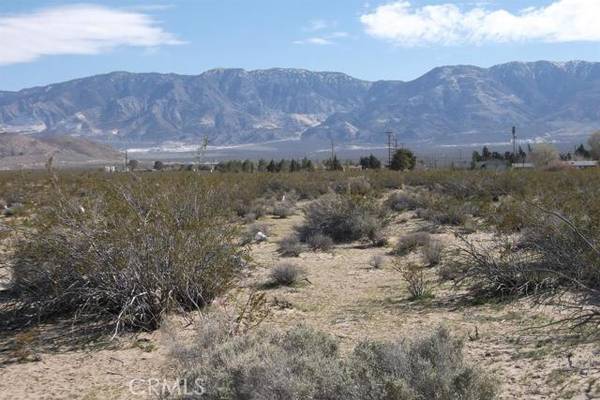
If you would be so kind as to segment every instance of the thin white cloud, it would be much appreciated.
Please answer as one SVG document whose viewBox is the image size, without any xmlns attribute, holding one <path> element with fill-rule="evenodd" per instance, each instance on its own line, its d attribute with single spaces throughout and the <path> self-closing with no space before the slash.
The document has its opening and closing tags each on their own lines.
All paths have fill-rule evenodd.
<svg viewBox="0 0 600 400">
<path fill-rule="evenodd" d="M 327 45 L 332 45 L 336 44 L 338 40 L 349 37 L 349 33 L 342 31 L 336 31 L 330 32 L 337 26 L 337 22 L 320 19 L 310 20 L 307 26 L 302 29 L 303 31 L 312 33 L 312 36 L 302 39 L 294 41 L 293 44 L 304 45 L 318 45 L 322 46 Z"/>
<path fill-rule="evenodd" d="M 0 65 L 30 62 L 47 55 L 68 55 L 97 54 L 122 46 L 129 46 L 149 48 L 165 45 L 174 45 L 184 43 L 165 30 L 152 17 L 136 11 L 110 8 L 96 5 L 73 5 L 43 9 L 32 13 L 6 16 L 0 16 Z"/>
<path fill-rule="evenodd" d="M 322 30 L 329 28 L 330 24 L 330 22 L 326 20 L 322 19 L 315 19 L 310 21 L 309 21 L 308 25 L 304 28 L 304 30 L 310 32 L 314 32 Z"/>
<path fill-rule="evenodd" d="M 387 40 L 402 46 L 470 44 L 477 44 L 489 42 L 527 42 L 536 41 L 549 43 L 584 41 L 593 42 L 600 41 L 600 24 L 597 19 L 600 14 L 600 0 L 555 0 L 543 7 L 530 7 L 515 13 L 502 9 L 492 10 L 479 6 L 464 10 L 454 4 L 445 4 L 413 7 L 409 1 L 402 0 L 380 6 L 364 14 L 360 18 L 367 33 L 376 38 Z"/>
</svg>

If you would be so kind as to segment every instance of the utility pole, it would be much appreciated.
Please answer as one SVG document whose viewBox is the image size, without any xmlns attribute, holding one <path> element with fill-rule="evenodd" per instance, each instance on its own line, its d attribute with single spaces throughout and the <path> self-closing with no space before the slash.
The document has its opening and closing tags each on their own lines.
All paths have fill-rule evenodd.
<svg viewBox="0 0 600 400">
<path fill-rule="evenodd" d="M 517 155 L 516 134 L 516 128 L 514 125 L 512 128 L 513 150 L 513 160 L 517 161 L 516 160 Z"/>
<path fill-rule="evenodd" d="M 388 138 L 388 168 L 392 167 L 391 166 L 392 156 L 392 137 L 393 133 L 392 131 L 388 131 L 384 133 L 386 133 Z"/>
<path fill-rule="evenodd" d="M 333 162 L 335 155 L 334 145 L 334 141 L 332 137 L 331 140 L 331 159 L 332 165 L 333 167 Z"/>
<path fill-rule="evenodd" d="M 128 152 L 129 151 L 125 150 L 125 171 L 127 171 L 128 167 Z"/>
</svg>

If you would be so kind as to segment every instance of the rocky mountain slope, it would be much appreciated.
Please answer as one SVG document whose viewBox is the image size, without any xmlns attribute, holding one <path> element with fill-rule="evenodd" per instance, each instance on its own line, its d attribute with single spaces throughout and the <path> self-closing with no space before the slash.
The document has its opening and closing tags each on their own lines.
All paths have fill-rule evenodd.
<svg viewBox="0 0 600 400">
<path fill-rule="evenodd" d="M 327 140 L 332 137 L 341 142 L 380 143 L 385 140 L 385 131 L 394 130 L 404 142 L 417 141 L 427 143 L 470 143 L 491 140 L 507 140 L 511 126 L 518 125 L 521 138 L 545 135 L 566 139 L 573 135 L 585 135 L 600 127 L 600 63 L 577 62 L 555 63 L 542 61 L 533 63 L 509 63 L 485 69 L 471 66 L 439 67 L 411 82 L 393 81 L 365 82 L 340 73 L 285 69 L 246 71 L 238 69 L 217 69 L 195 76 L 168 74 L 138 74 L 118 72 L 14 92 L 0 92 L 0 132 L 24 132 L 45 136 L 76 134 L 121 146 L 170 141 L 197 142 L 206 135 L 211 144 L 237 144 L 296 138 Z"/>
<path fill-rule="evenodd" d="M 10 133 L 0 133 L 0 169 L 29 168 L 43 167 L 52 156 L 54 165 L 61 166 L 71 166 L 100 165 L 108 163 L 118 163 L 122 162 L 123 157 L 118 151 L 107 145 L 93 142 L 89 140 L 76 137 L 64 136 L 56 136 L 44 138 L 35 138 L 29 135 Z"/>
</svg>

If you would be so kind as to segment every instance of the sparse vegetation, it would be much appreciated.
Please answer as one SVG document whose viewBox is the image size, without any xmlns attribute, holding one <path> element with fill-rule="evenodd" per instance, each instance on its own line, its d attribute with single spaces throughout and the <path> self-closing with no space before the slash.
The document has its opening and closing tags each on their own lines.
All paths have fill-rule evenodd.
<svg viewBox="0 0 600 400">
<path fill-rule="evenodd" d="M 311 323 L 316 314 L 323 329 L 340 323 L 352 333 L 343 339 L 345 345 L 356 346 L 357 329 L 368 329 L 364 334 L 378 336 L 384 314 L 386 323 L 421 320 L 415 315 L 437 318 L 452 309 L 438 307 L 459 296 L 480 330 L 471 346 L 484 346 L 497 339 L 487 322 L 504 320 L 504 305 L 517 297 L 526 297 L 512 306 L 526 311 L 518 322 L 505 322 L 512 328 L 534 327 L 547 333 L 562 317 L 577 337 L 598 333 L 600 208 L 597 197 L 600 180 L 597 170 L 532 170 L 497 172 L 436 170 L 404 172 L 363 170 L 231 174 L 178 171 L 164 167 L 160 173 L 133 172 L 111 174 L 75 171 L 58 171 L 58 187 L 50 183 L 50 174 L 38 172 L 0 173 L 0 188 L 6 205 L 21 203 L 26 211 L 17 218 L 0 216 L 8 259 L 15 269 L 9 291 L 2 294 L 11 302 L 0 304 L 2 327 L 19 326 L 26 333 L 39 322 L 54 323 L 54 319 L 101 322 L 116 331 L 155 329 L 167 314 L 197 315 L 189 312 L 210 303 L 229 307 L 239 291 L 226 291 L 231 287 L 269 297 L 265 304 L 277 325 L 285 326 L 291 311 Z M 205 355 L 213 361 L 199 361 L 188 348 L 190 365 L 181 369 L 188 377 L 211 367 L 210 382 L 224 382 L 223 388 L 255 388 L 247 382 L 277 382 L 257 392 L 244 392 L 248 399 L 281 390 L 283 396 L 308 393 L 331 393 L 333 399 L 340 393 L 327 388 L 337 375 L 357 393 L 344 398 L 365 398 L 368 394 L 413 384 L 411 380 L 388 381 L 384 366 L 395 365 L 384 343 L 369 342 L 368 348 L 385 349 L 385 353 L 372 352 L 355 362 L 360 347 L 317 362 L 344 366 L 313 382 L 321 372 L 311 370 L 318 355 L 285 350 L 277 332 L 259 338 L 237 327 Z M 334 255 L 303 253 L 302 264 L 314 285 L 295 285 L 305 277 L 277 257 L 294 257 L 311 248 L 328 252 L 337 243 L 353 243 L 337 247 Z M 294 204 L 301 199 L 305 218 L 295 235 L 289 235 L 300 215 L 288 220 L 272 218 L 279 203 Z M 290 379 L 278 383 L 279 376 L 264 365 L 298 368 Z M 384 231 L 390 238 L 408 232 L 387 249 L 365 248 L 385 243 Z M 217 363 L 217 353 L 238 361 L 235 369 Z M 510 338 L 516 354 L 530 354 L 530 348 L 517 348 L 518 338 Z M 336 304 L 324 306 L 319 291 L 325 296 L 338 296 Z M 534 357 L 551 362 L 557 354 L 539 352 Z M 531 300 L 548 305 L 539 316 Z M 269 236 L 264 244 L 256 245 L 259 230 Z M 580 357 L 587 349 L 564 343 Z M 238 392 L 220 392 L 221 398 L 238 398 Z M 365 315 L 373 316 L 368 325 L 355 323 Z M 293 288 L 267 291 L 270 286 L 289 285 Z M 27 354 L 37 354 L 35 344 L 26 345 Z M 247 269 L 246 252 L 252 253 L 252 264 Z M 472 323 L 454 313 L 451 320 Z M 360 295 L 360 307 L 346 308 L 357 299 Z M 386 363 L 366 363 L 381 356 Z M 540 393 L 548 396 L 552 388 L 541 388 Z M 468 353 L 479 361 L 479 351 Z M 261 348 L 263 358 L 252 355 Z M 263 267 L 272 263 L 278 271 Z M 321 318 L 324 308 L 330 318 Z M 435 238 L 443 238 L 446 248 Z"/>
<path fill-rule="evenodd" d="M 105 319 L 116 332 L 128 328 L 152 330 L 158 328 L 165 313 L 201 307 L 227 289 L 240 267 L 245 253 L 233 244 L 237 233 L 235 227 L 229 223 L 230 213 L 219 201 L 221 196 L 216 188 L 200 190 L 186 179 L 160 189 L 134 179 L 128 179 L 119 185 L 99 183 L 96 194 L 87 198 L 64 196 L 66 189 L 57 182 L 57 198 L 39 211 L 33 222 L 35 229 L 27 232 L 15 249 L 11 289 L 18 297 L 20 307 L 16 315 L 32 315 L 39 320 L 61 317 Z"/>
<path fill-rule="evenodd" d="M 423 200 L 418 197 L 418 195 L 405 193 L 406 192 L 396 192 L 391 194 L 388 198 L 385 203 L 386 206 L 393 211 L 402 212 L 404 211 L 415 210 L 423 205 Z"/>
<path fill-rule="evenodd" d="M 424 264 L 428 266 L 435 266 L 441 263 L 442 257 L 444 247 L 442 242 L 438 239 L 429 239 L 422 248 L 422 252 L 423 260 Z"/>
<path fill-rule="evenodd" d="M 305 241 L 317 234 L 328 236 L 338 243 L 349 242 L 372 237 L 386 222 L 383 212 L 370 200 L 366 198 L 347 195 L 329 194 L 318 199 L 306 207 L 304 211 L 305 217 L 305 222 L 299 229 L 300 239 Z"/>
<path fill-rule="evenodd" d="M 281 263 L 273 267 L 270 273 L 270 278 L 272 283 L 276 285 L 283 286 L 290 286 L 296 283 L 303 273 L 303 270 L 294 264 L 290 263 Z"/>
<path fill-rule="evenodd" d="M 280 255 L 284 257 L 297 257 L 304 251 L 304 247 L 296 235 L 295 234 L 286 237 L 279 242 L 279 246 L 278 250 Z"/>
<path fill-rule="evenodd" d="M 253 399 L 367 399 L 430 399 L 449 400 L 459 398 L 485 400 L 497 398 L 496 384 L 482 372 L 464 361 L 461 341 L 452 338 L 447 329 L 441 328 L 426 337 L 392 342 L 365 341 L 357 345 L 348 357 L 341 356 L 338 341 L 333 337 L 305 326 L 297 326 L 285 332 L 262 330 L 237 334 L 231 321 L 222 317 L 209 319 L 199 325 L 197 338 L 191 347 L 180 347 L 172 353 L 186 382 L 202 382 L 205 392 L 201 398 L 222 400 Z"/>
<path fill-rule="evenodd" d="M 316 251 L 322 251 L 326 252 L 332 249 L 334 245 L 334 241 L 331 237 L 318 233 L 317 233 L 305 239 L 311 250 Z"/>
<path fill-rule="evenodd" d="M 416 250 L 421 247 L 425 246 L 431 241 L 431 237 L 428 233 L 424 232 L 414 232 L 416 233 L 411 233 L 404 236 L 400 237 L 396 244 L 395 250 L 395 254 L 401 256 L 406 255 Z"/>
<path fill-rule="evenodd" d="M 406 282 L 408 290 L 410 294 L 410 300 L 418 300 L 432 297 L 432 288 L 425 276 L 424 269 L 416 264 L 411 263 L 406 265 L 397 265 L 396 269 L 401 273 L 402 279 Z"/>
<path fill-rule="evenodd" d="M 286 201 L 282 201 L 282 202 L 277 203 L 273 208 L 272 214 L 280 218 L 286 218 L 294 214 L 294 209 L 293 205 Z"/>
</svg>

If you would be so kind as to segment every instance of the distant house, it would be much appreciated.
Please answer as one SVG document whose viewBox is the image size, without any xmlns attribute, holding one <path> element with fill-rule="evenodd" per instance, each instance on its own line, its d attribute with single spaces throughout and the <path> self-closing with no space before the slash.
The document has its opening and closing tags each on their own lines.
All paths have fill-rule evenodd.
<svg viewBox="0 0 600 400">
<path fill-rule="evenodd" d="M 564 164 L 575 168 L 580 169 L 591 168 L 598 167 L 598 161 L 586 160 L 574 161 L 576 160 L 570 160 L 568 161 L 564 161 Z M 513 169 L 531 169 L 535 167 L 533 163 L 513 163 L 512 166 Z"/>
<path fill-rule="evenodd" d="M 534 164 L 532 163 L 514 163 L 510 166 L 514 169 L 532 169 L 534 168 Z"/>
<path fill-rule="evenodd" d="M 598 161 L 588 160 L 582 160 L 580 161 L 566 161 L 567 164 L 579 169 L 592 168 L 597 167 L 598 165 Z"/>
</svg>

